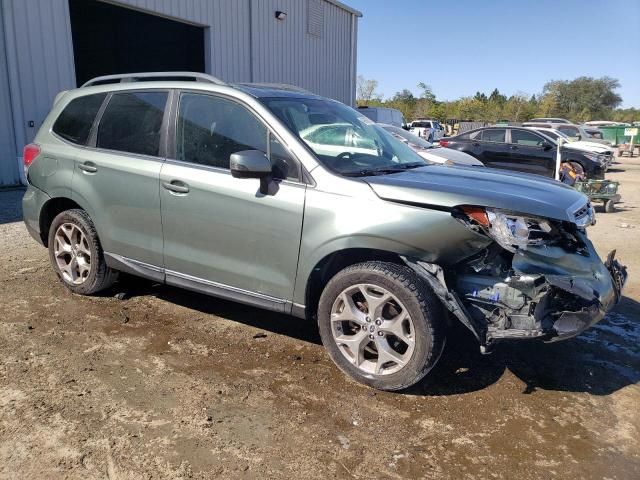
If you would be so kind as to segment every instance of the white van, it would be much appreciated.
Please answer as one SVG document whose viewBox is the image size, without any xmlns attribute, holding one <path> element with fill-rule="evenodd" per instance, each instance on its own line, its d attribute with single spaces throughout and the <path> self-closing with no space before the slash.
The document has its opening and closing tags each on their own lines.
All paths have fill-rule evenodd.
<svg viewBox="0 0 640 480">
<path fill-rule="evenodd" d="M 381 107 L 358 106 L 358 112 L 362 114 L 376 123 L 382 123 L 392 125 L 399 127 L 405 127 L 405 120 L 402 112 L 396 109 Z"/>
</svg>

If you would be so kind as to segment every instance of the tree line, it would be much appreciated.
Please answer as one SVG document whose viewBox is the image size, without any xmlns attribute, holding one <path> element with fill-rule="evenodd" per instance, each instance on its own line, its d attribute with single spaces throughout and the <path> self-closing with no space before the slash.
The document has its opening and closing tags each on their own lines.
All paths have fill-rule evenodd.
<svg viewBox="0 0 640 480">
<path fill-rule="evenodd" d="M 496 88 L 488 94 L 479 91 L 473 96 L 467 96 L 451 101 L 439 101 L 429 85 L 421 82 L 416 86 L 420 92 L 416 95 L 408 89 L 403 89 L 388 99 L 384 99 L 377 91 L 378 81 L 357 76 L 357 105 L 382 106 L 400 110 L 407 120 L 423 117 L 444 121 L 448 119 L 493 122 L 504 120 L 515 122 L 522 122 L 535 117 L 555 117 L 566 118 L 575 122 L 581 122 L 593 120 L 608 120 L 622 122 L 640 121 L 640 109 L 634 108 L 621 109 L 622 98 L 616 92 L 620 85 L 618 80 L 606 76 L 601 78 L 581 77 L 571 80 L 553 80 L 546 83 L 541 93 L 532 95 L 520 92 L 507 97 Z"/>
</svg>

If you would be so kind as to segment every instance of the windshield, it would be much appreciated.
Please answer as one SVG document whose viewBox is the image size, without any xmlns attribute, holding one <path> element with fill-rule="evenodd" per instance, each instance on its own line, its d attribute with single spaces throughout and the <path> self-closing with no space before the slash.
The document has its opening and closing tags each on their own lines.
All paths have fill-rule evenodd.
<svg viewBox="0 0 640 480">
<path fill-rule="evenodd" d="M 335 172 L 350 176 L 383 174 L 428 165 L 423 159 L 404 143 L 357 111 L 339 102 L 321 99 L 297 98 L 263 98 L 262 102 L 297 135 L 305 142 L 323 164 Z"/>
<path fill-rule="evenodd" d="M 407 143 L 411 146 L 424 149 L 429 149 L 434 148 L 432 144 L 424 139 L 401 128 L 389 125 L 381 125 L 382 128 L 393 135 L 397 138 L 405 143 Z"/>
</svg>

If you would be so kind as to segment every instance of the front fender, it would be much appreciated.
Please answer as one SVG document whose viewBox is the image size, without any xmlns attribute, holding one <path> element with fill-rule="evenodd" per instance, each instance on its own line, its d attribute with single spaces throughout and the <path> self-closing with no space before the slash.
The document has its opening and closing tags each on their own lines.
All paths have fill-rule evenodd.
<svg viewBox="0 0 640 480">
<path fill-rule="evenodd" d="M 304 304 L 308 281 L 314 269 L 327 256 L 346 249 L 371 249 L 409 257 L 445 266 L 454 264 L 474 254 L 491 241 L 474 233 L 452 217 L 449 212 L 418 206 L 407 205 L 384 200 L 377 197 L 350 197 L 312 189 L 307 192 L 302 236 L 294 295 L 294 303 Z"/>
</svg>

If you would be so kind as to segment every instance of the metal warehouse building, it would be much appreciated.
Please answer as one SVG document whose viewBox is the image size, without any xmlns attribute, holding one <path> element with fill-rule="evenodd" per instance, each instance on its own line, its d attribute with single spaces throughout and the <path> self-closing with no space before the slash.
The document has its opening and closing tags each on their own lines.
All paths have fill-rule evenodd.
<svg viewBox="0 0 640 480">
<path fill-rule="evenodd" d="M 335 0 L 0 0 L 0 186 L 20 184 L 22 172 L 21 159 L 23 146 L 32 140 L 58 92 L 73 88 L 98 75 L 147 71 L 198 71 L 212 74 L 228 82 L 260 82 L 293 84 L 352 105 L 355 101 L 357 19 L 362 14 Z"/>
</svg>

